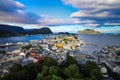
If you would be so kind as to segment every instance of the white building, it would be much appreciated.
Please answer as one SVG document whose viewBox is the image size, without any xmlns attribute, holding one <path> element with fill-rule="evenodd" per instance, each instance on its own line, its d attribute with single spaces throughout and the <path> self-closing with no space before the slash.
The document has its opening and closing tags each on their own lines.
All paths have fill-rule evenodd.
<svg viewBox="0 0 120 80">
<path fill-rule="evenodd" d="M 101 70 L 102 74 L 103 72 L 103 78 L 104 76 L 105 80 L 108 80 L 107 68 L 106 67 L 102 67 Z"/>
<path fill-rule="evenodd" d="M 25 57 L 26 56 L 24 52 L 21 52 L 20 55 L 21 56 Z"/>
<path fill-rule="evenodd" d="M 119 66 L 115 66 L 113 69 L 113 72 L 115 72 L 119 74 L 120 74 L 120 67 Z"/>
<path fill-rule="evenodd" d="M 19 47 L 24 46 L 26 46 L 30 44 L 26 42 L 17 42 L 17 44 Z"/>
<path fill-rule="evenodd" d="M 30 44 L 33 46 L 38 46 L 39 44 L 39 40 L 30 40 Z"/>
</svg>

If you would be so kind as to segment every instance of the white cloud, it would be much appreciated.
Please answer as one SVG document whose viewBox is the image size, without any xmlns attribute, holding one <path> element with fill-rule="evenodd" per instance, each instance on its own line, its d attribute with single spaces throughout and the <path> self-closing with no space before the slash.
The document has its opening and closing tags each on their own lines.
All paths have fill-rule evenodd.
<svg viewBox="0 0 120 80">
<path fill-rule="evenodd" d="M 52 17 L 48 15 L 40 15 L 29 12 L 26 12 L 25 7 L 25 5 L 17 1 L 13 0 L 0 0 L 0 22 L 7 23 L 11 23 L 15 24 L 13 23 L 28 25 L 26 24 L 39 25 L 40 27 L 43 26 L 50 26 L 61 25 L 65 25 L 78 24 L 78 20 L 74 19 L 65 19 L 67 20 L 63 19 L 57 19 Z"/>
<path fill-rule="evenodd" d="M 13 0 L 0 0 L 0 11 L 9 12 L 13 12 L 17 9 L 24 9 L 25 7 L 25 5 L 17 1 Z"/>
<path fill-rule="evenodd" d="M 120 1 L 118 0 L 64 0 L 62 1 L 66 3 L 64 4 L 71 5 L 74 7 L 81 9 L 94 9 L 92 8 L 97 9 L 111 9 L 115 8 L 115 9 L 120 7 L 119 3 L 120 5 Z"/>
<path fill-rule="evenodd" d="M 104 27 L 94 29 L 97 31 L 99 31 L 103 33 L 120 33 L 120 29 L 119 26 L 113 27 L 112 26 L 108 28 Z"/>
<path fill-rule="evenodd" d="M 99 24 L 95 24 L 90 23 L 86 24 L 83 25 L 90 27 L 94 27 L 99 26 Z"/>
<path fill-rule="evenodd" d="M 94 14 L 96 15 L 92 15 L 95 13 L 91 14 L 90 12 L 88 13 L 87 11 L 89 10 L 85 11 L 86 10 L 82 11 L 83 10 L 76 12 L 75 12 L 71 14 L 71 17 L 96 17 L 100 18 L 98 17 L 103 18 L 107 17 L 111 14 L 109 12 L 105 12 L 105 11 L 100 13 Z M 110 17 L 120 17 L 120 16 L 111 15 Z"/>
<path fill-rule="evenodd" d="M 9 22 L 13 23 L 17 23 L 32 24 L 38 24 L 38 21 L 41 17 L 40 16 L 33 13 L 27 12 L 25 10 L 25 5 L 17 1 L 13 0 L 0 0 L 0 21 L 2 22 L 6 22 L 11 23 Z"/>
<path fill-rule="evenodd" d="M 94 20 L 97 22 L 93 23 L 95 22 L 91 22 L 91 24 L 95 24 L 97 26 L 102 26 L 106 23 L 116 23 L 114 22 L 120 23 L 120 0 L 63 0 L 63 2 L 67 5 L 71 5 L 76 8 L 78 9 L 78 11 L 71 14 L 71 17 L 76 18 L 77 18 L 81 21 L 88 20 Z M 100 25 L 97 25 L 98 24 Z"/>
<path fill-rule="evenodd" d="M 76 19 L 58 19 L 51 16 L 47 16 L 49 15 L 45 16 L 45 14 L 43 17 L 45 18 L 43 20 L 39 20 L 41 26 L 42 25 L 51 26 L 55 26 L 58 25 L 56 26 L 63 25 L 69 25 L 78 24 L 78 20 Z"/>
<path fill-rule="evenodd" d="M 79 25 L 68 25 L 70 26 L 66 25 L 62 25 L 64 26 L 53 26 L 55 27 L 49 26 L 49 28 L 54 32 L 71 32 L 75 33 L 79 30 L 80 30 L 86 29 L 86 27 Z"/>
<path fill-rule="evenodd" d="M 120 27 L 120 23 L 104 23 L 104 25 L 109 26 L 118 26 L 119 25 Z"/>
</svg>

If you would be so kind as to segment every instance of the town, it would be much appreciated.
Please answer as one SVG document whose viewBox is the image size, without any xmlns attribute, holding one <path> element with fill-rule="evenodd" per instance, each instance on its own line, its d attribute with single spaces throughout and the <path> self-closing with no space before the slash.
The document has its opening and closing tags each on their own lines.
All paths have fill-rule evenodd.
<svg viewBox="0 0 120 80">
<path fill-rule="evenodd" d="M 6 45 L 1 45 L 0 48 L 0 73 L 1 77 L 3 77 L 8 74 L 11 68 L 15 63 L 19 63 L 23 66 L 24 66 L 30 63 L 35 63 L 39 61 L 44 60 L 44 57 L 47 56 L 48 56 L 56 60 L 59 66 L 60 64 L 66 62 L 66 57 L 68 54 L 76 59 L 79 64 L 84 64 L 88 61 L 92 61 L 96 62 L 101 70 L 101 71 L 104 75 L 103 76 L 107 78 L 109 77 L 106 66 L 107 67 L 110 68 L 112 71 L 120 75 L 120 47 L 114 46 L 108 46 L 102 47 L 102 50 L 100 51 L 94 51 L 91 55 L 89 54 L 84 53 L 86 52 L 81 51 L 81 48 L 88 45 L 88 43 L 87 43 L 82 40 L 76 35 L 65 35 L 61 34 L 63 35 L 56 35 L 58 36 L 49 35 L 52 36 L 52 37 L 40 40 L 31 40 L 28 42 L 17 42 L 16 44 L 8 43 L 4 44 Z M 17 50 L 9 51 L 8 48 L 10 47 L 15 47 L 16 49 Z"/>
</svg>

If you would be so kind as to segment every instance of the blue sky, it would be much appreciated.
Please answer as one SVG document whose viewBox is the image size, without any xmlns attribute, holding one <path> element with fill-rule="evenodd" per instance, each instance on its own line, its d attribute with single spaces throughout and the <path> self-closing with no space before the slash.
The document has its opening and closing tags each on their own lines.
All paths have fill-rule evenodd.
<svg viewBox="0 0 120 80">
<path fill-rule="evenodd" d="M 21 26 L 24 28 L 29 28 L 27 29 L 35 28 L 48 27 L 54 32 L 60 32 L 64 31 L 65 32 L 77 32 L 78 30 L 89 29 L 94 29 L 99 31 L 103 33 L 119 33 L 120 31 L 120 1 L 118 0 L 0 0 L 0 23 L 3 24 L 7 24 Z"/>
<path fill-rule="evenodd" d="M 21 2 L 25 5 L 27 6 L 26 10 L 32 12 L 36 13 L 37 14 L 44 15 L 48 15 L 52 16 L 56 18 L 59 18 L 64 19 L 69 18 L 69 17 L 73 11 L 74 12 L 78 10 L 77 9 L 72 7 L 73 6 L 68 6 L 64 4 L 61 0 L 35 0 L 37 1 L 33 0 L 18 0 Z"/>
</svg>

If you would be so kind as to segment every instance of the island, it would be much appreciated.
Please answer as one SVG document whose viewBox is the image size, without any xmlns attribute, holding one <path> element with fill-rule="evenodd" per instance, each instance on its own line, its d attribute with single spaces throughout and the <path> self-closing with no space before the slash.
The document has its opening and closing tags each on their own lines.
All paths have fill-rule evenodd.
<svg viewBox="0 0 120 80">
<path fill-rule="evenodd" d="M 80 30 L 76 32 L 78 33 L 76 34 L 100 34 L 100 32 L 98 31 L 93 30 L 95 29 L 85 29 L 81 31 Z"/>
</svg>

